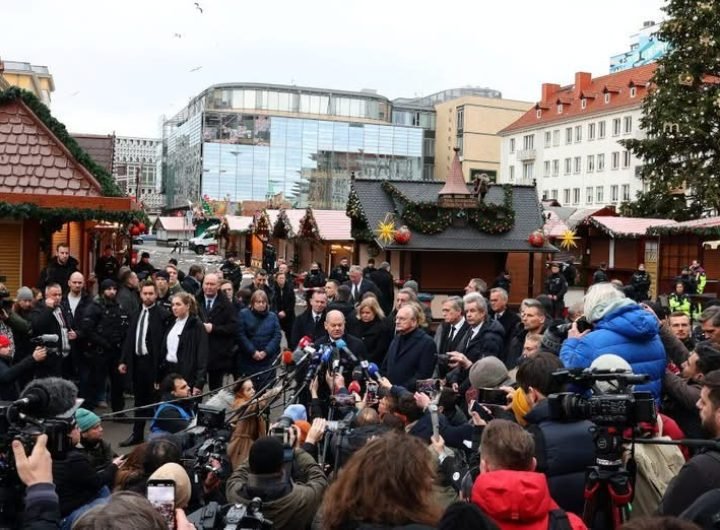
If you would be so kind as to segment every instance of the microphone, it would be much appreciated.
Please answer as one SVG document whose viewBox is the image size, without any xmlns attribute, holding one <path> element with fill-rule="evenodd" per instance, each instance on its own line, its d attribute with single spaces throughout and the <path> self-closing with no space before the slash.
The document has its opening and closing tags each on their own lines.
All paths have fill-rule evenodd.
<svg viewBox="0 0 720 530">
<path fill-rule="evenodd" d="M 360 394 L 361 390 L 361 388 L 360 384 L 356 381 L 352 381 L 348 386 L 347 388 L 348 392 L 352 394 L 353 393 Z"/>
<path fill-rule="evenodd" d="M 49 418 L 62 415 L 75 407 L 78 392 L 77 388 L 72 382 L 56 377 L 49 377 L 41 379 L 37 379 L 29 383 L 22 392 L 19 399 L 12 404 L 17 407 L 24 413 L 30 416 L 44 418 Z"/>
<path fill-rule="evenodd" d="M 288 350 L 284 350 L 281 355 L 282 363 L 286 367 L 292 364 L 293 364 L 294 359 L 293 358 L 293 352 L 292 352 Z"/>
<path fill-rule="evenodd" d="M 327 365 L 331 362 L 332 358 L 332 348 L 331 348 L 327 346 L 323 349 L 323 351 L 321 355 L 321 364 L 326 365 Z"/>
<path fill-rule="evenodd" d="M 347 344 L 344 339 L 340 339 L 335 341 L 335 345 L 339 351 L 343 353 L 347 357 L 354 363 L 358 363 L 358 358 L 348 349 Z"/>
<path fill-rule="evenodd" d="M 379 369 L 376 363 L 370 362 L 368 365 L 367 370 L 370 377 L 378 381 L 382 378 L 382 376 L 379 371 Z"/>
<path fill-rule="evenodd" d="M 299 341 L 296 350 L 301 350 L 312 344 L 313 340 L 311 336 L 305 335 Z"/>
</svg>

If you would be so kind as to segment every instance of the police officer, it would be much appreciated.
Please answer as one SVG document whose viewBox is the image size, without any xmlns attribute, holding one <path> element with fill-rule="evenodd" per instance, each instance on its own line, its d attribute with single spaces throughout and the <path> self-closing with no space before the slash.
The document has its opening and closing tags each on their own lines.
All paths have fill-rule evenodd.
<svg viewBox="0 0 720 530">
<path fill-rule="evenodd" d="M 551 271 L 551 275 L 547 279 L 545 283 L 545 294 L 547 294 L 552 302 L 552 318 L 562 318 L 565 307 L 564 297 L 568 289 L 568 285 L 566 279 L 560 272 L 560 266 L 558 262 L 553 262 L 550 267 Z"/>
<path fill-rule="evenodd" d="M 88 340 L 85 362 L 89 363 L 89 371 L 91 375 L 87 387 L 87 395 L 83 397 L 92 404 L 97 404 L 98 396 L 104 393 L 106 379 L 110 378 L 110 386 L 111 406 L 113 411 L 121 411 L 124 407 L 124 376 L 118 370 L 122 347 L 127 331 L 129 320 L 128 312 L 116 302 L 117 286 L 115 280 L 107 279 L 101 283 L 99 296 L 86 310 L 81 323 L 82 336 Z"/>
</svg>

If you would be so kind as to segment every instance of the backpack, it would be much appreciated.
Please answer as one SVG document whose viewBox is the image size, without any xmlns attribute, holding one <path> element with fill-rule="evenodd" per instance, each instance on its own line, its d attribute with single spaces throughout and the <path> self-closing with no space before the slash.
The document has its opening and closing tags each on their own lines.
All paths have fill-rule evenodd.
<svg viewBox="0 0 720 530">
<path fill-rule="evenodd" d="M 682 453 L 678 447 L 673 445 L 637 444 L 634 447 L 634 458 L 636 466 L 636 475 L 634 487 L 634 499 L 632 503 L 632 518 L 654 515 L 670 482 L 678 473 L 685 463 Z M 660 436 L 660 440 L 671 440 L 666 436 Z"/>
<path fill-rule="evenodd" d="M 548 530 L 571 530 L 572 528 L 567 514 L 563 509 L 557 508 L 549 512 L 548 525 Z"/>
</svg>

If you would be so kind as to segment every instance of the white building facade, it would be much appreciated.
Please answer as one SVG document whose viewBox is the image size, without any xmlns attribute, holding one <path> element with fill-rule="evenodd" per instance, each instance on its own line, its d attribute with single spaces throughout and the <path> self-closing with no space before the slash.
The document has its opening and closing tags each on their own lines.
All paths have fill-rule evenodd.
<svg viewBox="0 0 720 530">
<path fill-rule="evenodd" d="M 593 79 L 586 73 L 576 73 L 574 85 L 563 87 L 551 84 L 543 84 L 543 99 L 522 117 L 499 133 L 503 138 L 501 146 L 501 174 L 498 182 L 514 184 L 531 184 L 535 180 L 541 200 L 558 200 L 563 206 L 586 207 L 600 207 L 634 200 L 636 193 L 643 190 L 643 182 L 637 175 L 642 162 L 620 144 L 620 140 L 644 137 L 640 125 L 642 100 L 646 92 L 655 65 L 649 65 Z"/>
<path fill-rule="evenodd" d="M 148 210 L 153 212 L 158 211 L 165 206 L 164 197 L 161 193 L 161 149 L 162 143 L 161 139 L 129 137 L 116 137 L 114 149 L 113 176 L 123 192 L 131 196 L 138 197 Z"/>
</svg>

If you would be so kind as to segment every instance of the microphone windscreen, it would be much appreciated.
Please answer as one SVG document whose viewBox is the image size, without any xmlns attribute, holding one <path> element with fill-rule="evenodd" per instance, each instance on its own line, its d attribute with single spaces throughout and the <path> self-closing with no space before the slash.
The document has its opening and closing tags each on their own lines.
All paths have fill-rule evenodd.
<svg viewBox="0 0 720 530">
<path fill-rule="evenodd" d="M 38 395 L 47 394 L 48 399 L 46 404 L 42 398 L 43 403 L 39 403 L 35 406 L 30 407 L 25 410 L 27 415 L 42 418 L 49 418 L 61 415 L 74 407 L 76 402 L 78 390 L 76 386 L 71 381 L 56 377 L 49 377 L 31 381 L 24 389 L 19 398 L 29 397 L 32 395 Z"/>
<path fill-rule="evenodd" d="M 335 342 L 336 346 L 338 349 L 342 349 L 347 348 L 347 344 L 344 339 L 340 339 L 336 341 Z"/>
<path fill-rule="evenodd" d="M 378 374 L 379 370 L 379 369 L 376 363 L 370 362 L 367 369 L 369 374 L 374 377 Z"/>
<path fill-rule="evenodd" d="M 331 360 L 332 356 L 332 352 L 327 350 L 325 351 L 324 351 L 321 357 L 321 362 L 323 363 L 327 363 Z"/>
<path fill-rule="evenodd" d="M 360 384 L 356 381 L 352 381 L 348 386 L 347 388 L 348 392 L 352 393 L 356 393 L 358 394 L 361 392 L 361 388 Z"/>
<path fill-rule="evenodd" d="M 298 349 L 303 349 L 307 346 L 312 343 L 312 339 L 310 336 L 304 335 L 300 340 L 298 344 Z"/>
<path fill-rule="evenodd" d="M 293 363 L 293 354 L 290 350 L 286 350 L 282 352 L 282 363 L 285 365 L 289 365 Z"/>
</svg>

